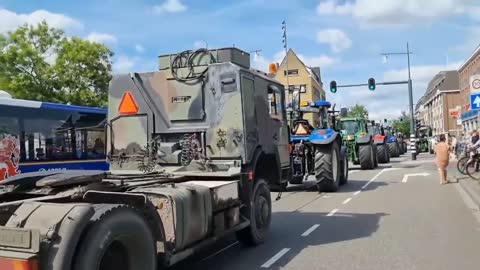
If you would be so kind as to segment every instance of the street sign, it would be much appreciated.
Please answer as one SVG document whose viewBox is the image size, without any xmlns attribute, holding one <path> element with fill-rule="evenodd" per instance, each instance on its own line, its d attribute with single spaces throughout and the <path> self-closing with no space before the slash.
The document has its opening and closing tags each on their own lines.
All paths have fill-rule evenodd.
<svg viewBox="0 0 480 270">
<path fill-rule="evenodd" d="M 480 108 L 480 93 L 475 93 L 477 94 L 472 94 L 470 95 L 470 99 L 471 109 L 474 110 L 479 110 Z"/>
<path fill-rule="evenodd" d="M 479 93 L 480 91 L 480 74 L 477 74 L 470 76 L 470 91 L 472 94 L 475 93 Z"/>
<path fill-rule="evenodd" d="M 449 111 L 450 117 L 454 118 L 458 118 L 460 115 L 460 110 L 456 109 L 449 109 Z"/>
</svg>

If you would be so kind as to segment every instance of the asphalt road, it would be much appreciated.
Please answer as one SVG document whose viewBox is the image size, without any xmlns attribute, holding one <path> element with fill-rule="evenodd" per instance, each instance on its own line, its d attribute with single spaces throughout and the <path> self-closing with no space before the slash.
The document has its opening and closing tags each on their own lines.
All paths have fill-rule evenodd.
<svg viewBox="0 0 480 270">
<path fill-rule="evenodd" d="M 458 270 L 480 269 L 480 224 L 458 189 L 458 184 L 439 185 L 437 172 L 429 158 L 424 156 L 416 163 L 406 161 L 406 157 L 393 160 L 392 165 L 385 165 L 378 169 L 369 171 L 351 170 L 348 185 L 342 187 L 339 192 L 322 194 L 314 191 L 304 191 L 305 187 L 293 186 L 283 196 L 281 200 L 274 202 L 272 226 L 266 243 L 256 248 L 246 248 L 236 242 L 234 238 L 228 238 L 195 257 L 173 268 L 177 270 L 197 269 L 222 270 L 283 269 L 315 269 L 382 270 L 389 269 L 407 270 L 411 269 Z M 272 200 L 277 195 L 272 192 Z"/>
</svg>

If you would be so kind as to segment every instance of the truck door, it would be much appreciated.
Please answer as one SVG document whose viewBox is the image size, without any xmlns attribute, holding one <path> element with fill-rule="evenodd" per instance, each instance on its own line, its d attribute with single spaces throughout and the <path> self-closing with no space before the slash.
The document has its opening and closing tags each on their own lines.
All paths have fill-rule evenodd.
<svg viewBox="0 0 480 270">
<path fill-rule="evenodd" d="M 286 115 L 285 97 L 281 89 L 274 85 L 268 85 L 268 94 L 269 110 L 272 124 L 273 128 L 272 130 L 273 132 L 272 136 L 273 142 L 277 145 L 280 161 L 282 167 L 290 164 L 290 158 L 288 150 L 289 138 L 289 133 Z"/>
</svg>

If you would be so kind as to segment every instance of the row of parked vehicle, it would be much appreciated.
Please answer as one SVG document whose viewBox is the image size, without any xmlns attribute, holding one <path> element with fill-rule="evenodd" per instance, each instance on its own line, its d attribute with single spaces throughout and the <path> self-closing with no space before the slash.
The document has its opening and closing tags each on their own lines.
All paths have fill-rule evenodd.
<svg viewBox="0 0 480 270">
<path fill-rule="evenodd" d="M 348 183 L 348 175 L 349 161 L 355 165 L 360 165 L 361 169 L 375 169 L 379 163 L 389 163 L 392 157 L 398 157 L 408 151 L 407 143 L 403 136 L 396 133 L 393 128 L 366 119 L 355 117 L 347 117 L 347 108 L 342 108 L 339 112 L 327 101 L 299 102 L 299 95 L 294 94 L 293 101 L 288 108 L 292 119 L 290 144 L 291 148 L 291 175 L 289 183 L 294 184 L 301 184 L 311 176 L 315 176 L 319 190 L 333 192 L 337 190 L 339 186 Z M 315 114 L 318 127 L 313 127 L 304 116 L 311 113 Z"/>
</svg>

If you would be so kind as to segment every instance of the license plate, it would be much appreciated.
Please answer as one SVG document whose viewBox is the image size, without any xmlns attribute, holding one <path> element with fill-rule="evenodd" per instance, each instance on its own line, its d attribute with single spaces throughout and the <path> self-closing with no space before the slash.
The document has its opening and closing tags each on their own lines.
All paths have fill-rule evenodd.
<svg viewBox="0 0 480 270">
<path fill-rule="evenodd" d="M 31 231 L 26 229 L 22 229 L 1 227 L 0 230 L 0 246 L 1 246 L 5 247 L 31 249 L 31 244 L 32 236 Z"/>
</svg>

